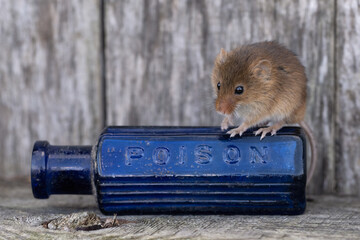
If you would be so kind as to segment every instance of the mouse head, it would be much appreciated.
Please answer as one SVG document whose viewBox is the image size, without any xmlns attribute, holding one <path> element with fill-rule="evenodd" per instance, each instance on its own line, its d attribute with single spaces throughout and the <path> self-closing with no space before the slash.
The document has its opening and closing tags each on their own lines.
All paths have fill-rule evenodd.
<svg viewBox="0 0 360 240">
<path fill-rule="evenodd" d="M 252 54 L 248 51 L 235 51 L 227 52 L 223 49 L 222 49 L 216 58 L 211 80 L 216 99 L 215 104 L 216 111 L 222 114 L 228 115 L 233 113 L 239 106 L 261 101 L 263 98 L 262 94 L 267 95 L 267 91 L 271 90 L 271 63 L 270 61 Z"/>
</svg>

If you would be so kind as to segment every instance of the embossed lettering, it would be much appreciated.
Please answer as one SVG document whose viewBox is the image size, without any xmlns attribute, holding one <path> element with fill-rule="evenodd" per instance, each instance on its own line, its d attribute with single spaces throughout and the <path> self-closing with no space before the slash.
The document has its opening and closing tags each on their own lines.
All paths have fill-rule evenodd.
<svg viewBox="0 0 360 240">
<path fill-rule="evenodd" d="M 125 160 L 125 165 L 131 166 L 132 164 L 132 160 L 134 160 L 142 158 L 144 155 L 144 149 L 140 147 L 128 147 L 126 151 Z"/>
<path fill-rule="evenodd" d="M 239 162 L 241 157 L 240 152 L 240 150 L 235 146 L 231 145 L 224 149 L 223 155 L 223 159 L 225 163 L 230 164 L 235 164 Z"/>
<path fill-rule="evenodd" d="M 112 152 L 110 153 L 115 152 L 115 148 L 113 147 L 110 148 L 109 146 L 107 149 L 108 154 L 109 153 Z"/>
<path fill-rule="evenodd" d="M 187 160 L 187 151 L 185 146 L 181 146 L 179 149 L 179 164 L 184 165 Z"/>
<path fill-rule="evenodd" d="M 254 146 L 251 146 L 250 149 L 250 163 L 267 163 L 268 159 L 268 147 L 265 147 L 267 146 L 262 147 L 262 152 L 260 152 L 258 148 Z"/>
<path fill-rule="evenodd" d="M 168 149 L 164 147 L 157 147 L 153 152 L 153 160 L 155 164 L 162 165 L 166 165 L 168 162 L 170 158 L 170 153 Z"/>
<path fill-rule="evenodd" d="M 212 149 L 210 146 L 206 145 L 198 145 L 195 149 L 194 154 L 195 152 L 195 162 L 199 164 L 207 164 L 211 162 L 212 160 L 212 155 L 211 153 Z"/>
</svg>

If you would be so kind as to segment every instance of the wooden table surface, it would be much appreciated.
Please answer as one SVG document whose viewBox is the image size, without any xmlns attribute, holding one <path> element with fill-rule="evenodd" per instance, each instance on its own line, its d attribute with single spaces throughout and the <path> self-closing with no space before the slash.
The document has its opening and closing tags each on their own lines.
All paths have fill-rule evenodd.
<svg viewBox="0 0 360 240">
<path fill-rule="evenodd" d="M 120 226 L 89 231 L 71 229 L 67 230 L 52 230 L 43 226 L 43 222 L 48 222 L 53 219 L 64 219 L 70 214 L 83 215 L 84 212 L 93 212 L 103 219 L 109 219 L 113 216 L 104 216 L 98 210 L 94 196 L 52 196 L 46 200 L 33 199 L 29 183 L 20 181 L 16 183 L 0 182 L 0 239 L 305 239 L 360 239 L 360 199 L 349 197 L 321 196 L 310 196 L 305 214 L 297 216 L 245 216 L 241 215 L 227 216 L 220 215 L 180 216 L 159 215 L 155 216 L 150 215 L 140 216 L 118 216 L 117 218 L 120 222 Z"/>
</svg>

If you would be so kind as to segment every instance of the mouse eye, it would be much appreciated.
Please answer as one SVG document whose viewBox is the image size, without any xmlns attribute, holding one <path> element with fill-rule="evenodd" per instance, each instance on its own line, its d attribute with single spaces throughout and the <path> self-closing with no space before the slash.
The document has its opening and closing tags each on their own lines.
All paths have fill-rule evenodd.
<svg viewBox="0 0 360 240">
<path fill-rule="evenodd" d="M 237 86 L 235 90 L 235 94 L 239 95 L 243 93 L 244 89 L 243 86 Z"/>
<path fill-rule="evenodd" d="M 217 85 L 217 89 L 220 90 L 220 82 L 218 82 Z"/>
</svg>

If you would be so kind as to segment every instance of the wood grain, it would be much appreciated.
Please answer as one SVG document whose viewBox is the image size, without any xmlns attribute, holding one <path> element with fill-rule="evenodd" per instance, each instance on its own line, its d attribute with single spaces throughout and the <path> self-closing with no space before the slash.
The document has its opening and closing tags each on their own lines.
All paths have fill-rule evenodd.
<svg viewBox="0 0 360 240">
<path fill-rule="evenodd" d="M 338 1 L 337 8 L 337 17 L 336 28 L 337 32 L 336 47 L 336 95 L 337 104 L 336 111 L 336 189 L 339 194 L 356 194 L 360 197 L 360 103 L 360 41 L 360 2 L 357 0 L 348 0 L 344 1 Z"/>
<path fill-rule="evenodd" d="M 317 240 L 360 239 L 360 201 L 355 197 L 314 196 L 311 201 L 307 203 L 307 209 L 305 214 L 294 216 L 238 215 L 179 215 L 175 216 L 167 215 L 156 215 L 124 216 L 118 215 L 117 219 L 123 223 L 118 227 L 109 228 L 90 231 L 52 230 L 43 227 L 41 223 L 71 214 L 86 212 L 94 212 L 103 219 L 113 219 L 113 216 L 103 216 L 97 208 L 95 196 L 70 196 L 58 195 L 44 200 L 34 199 L 27 184 L 9 183 L 0 182 L 0 233 L 0 239 L 71 239 L 161 239 L 199 239 L 228 239 L 276 239 L 312 239 Z"/>
<path fill-rule="evenodd" d="M 310 187 L 311 192 L 332 192 L 334 184 L 334 162 L 332 125 L 334 116 L 332 115 L 334 87 L 333 65 L 334 53 L 334 35 L 333 31 L 334 11 L 333 2 L 323 1 L 219 1 L 120 1 L 108 0 L 106 4 L 106 33 L 107 89 L 108 124 L 125 125 L 220 125 L 221 118 L 216 114 L 213 106 L 212 91 L 210 84 L 210 76 L 214 60 L 221 47 L 228 50 L 243 44 L 266 40 L 276 40 L 284 44 L 297 53 L 306 67 L 309 80 L 308 87 L 308 114 L 306 118 L 319 140 L 319 164 L 313 181 Z"/>
<path fill-rule="evenodd" d="M 298 2 L 288 1 L 278 1 L 276 6 L 276 39 L 282 42 L 298 55 L 306 69 L 308 80 L 307 114 L 305 119 L 313 130 L 316 139 L 318 143 L 318 161 L 316 170 L 312 181 L 309 187 L 309 193 L 331 193 L 335 191 L 335 166 L 334 143 L 335 138 L 334 127 L 334 108 L 335 104 L 334 97 L 335 92 L 334 63 L 334 21 L 335 15 L 334 11 L 335 7 L 333 1 L 316 1 L 311 0 Z"/>
<path fill-rule="evenodd" d="M 98 0 L 84 1 L 34 1 L 18 0 L 12 1 L 0 0 L 0 49 L 0 115 L 0 174 L 1 178 L 25 177 L 29 175 L 31 149 L 35 140 L 45 139 L 54 144 L 92 144 L 102 126 L 101 105 L 100 59 L 99 4 Z"/>
</svg>

